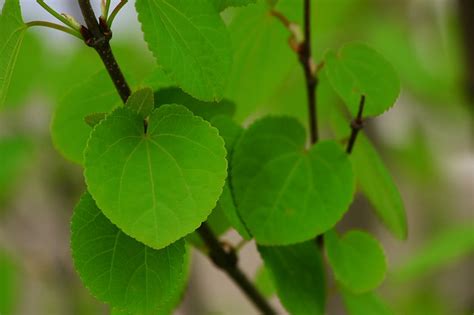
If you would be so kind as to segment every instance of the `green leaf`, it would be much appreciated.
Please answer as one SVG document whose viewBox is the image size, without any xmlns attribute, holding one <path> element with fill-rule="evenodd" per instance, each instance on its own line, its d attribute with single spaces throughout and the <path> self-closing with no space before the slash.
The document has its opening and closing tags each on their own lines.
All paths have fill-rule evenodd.
<svg viewBox="0 0 474 315">
<path fill-rule="evenodd" d="M 204 100 L 218 100 L 222 98 L 228 80 L 227 75 L 231 69 L 232 57 L 230 38 L 224 23 L 210 0 L 196 0 L 192 1 L 180 0 L 136 0 L 136 7 L 144 35 L 149 47 L 166 73 L 184 90 L 196 98 Z"/>
<path fill-rule="evenodd" d="M 259 244 L 266 245 L 285 245 L 309 240 L 333 227 L 348 209 L 353 197 L 355 186 L 351 166 L 346 154 L 336 142 L 321 142 L 307 150 L 305 146 L 306 140 L 305 130 L 296 119 L 285 117 L 268 117 L 258 121 L 246 130 L 236 146 L 231 163 L 231 178 L 238 211 L 249 230 Z"/>
<path fill-rule="evenodd" d="M 450 228 L 450 229 L 435 234 L 436 236 L 431 239 L 426 245 L 418 249 L 402 264 L 394 268 L 391 275 L 395 280 L 404 281 L 425 275 L 460 259 L 461 257 L 471 255 L 474 251 L 474 224 L 468 224 Z"/>
<path fill-rule="evenodd" d="M 186 107 L 196 115 L 201 117 L 210 122 L 214 116 L 221 115 L 225 115 L 232 116 L 235 111 L 235 103 L 225 99 L 218 102 L 207 102 L 196 99 L 182 91 L 181 89 L 174 87 L 166 87 L 155 92 L 155 107 L 160 107 L 161 105 L 172 104 L 178 104 Z"/>
<path fill-rule="evenodd" d="M 126 233 L 153 248 L 162 248 L 192 232 L 205 220 L 215 206 L 225 181 L 227 164 L 225 158 L 224 142 L 215 128 L 201 118 L 194 115 L 184 107 L 179 105 L 166 105 L 154 110 L 149 118 L 147 133 L 144 133 L 143 119 L 126 108 L 118 108 L 92 131 L 85 153 L 85 177 L 89 190 L 100 208 L 109 219 Z"/>
<path fill-rule="evenodd" d="M 12 189 L 18 181 L 19 177 L 27 166 L 31 161 L 33 151 L 33 147 L 31 141 L 23 137 L 12 137 L 10 138 L 0 139 L 0 194 L 0 204 L 4 202 L 9 196 Z"/>
<path fill-rule="evenodd" d="M 254 280 L 255 285 L 261 294 L 262 293 L 266 298 L 270 298 L 276 293 L 276 289 L 270 274 L 269 270 L 264 266 L 266 265 L 262 265 L 257 271 Z"/>
<path fill-rule="evenodd" d="M 169 308 L 168 303 L 181 293 L 178 289 L 178 285 L 183 279 L 183 268 L 186 254 L 184 241 L 181 240 L 161 250 L 155 250 L 133 239 L 125 234 L 105 217 L 97 206 L 89 193 L 85 193 L 76 207 L 71 225 L 71 247 L 75 266 L 84 284 L 96 298 L 113 306 L 134 314 L 155 314 L 160 310 Z"/>
<path fill-rule="evenodd" d="M 107 113 L 92 113 L 94 114 L 87 115 L 84 119 L 84 120 L 90 127 L 94 127 L 102 121 L 106 117 Z"/>
<path fill-rule="evenodd" d="M 345 290 L 341 294 L 346 308 L 349 315 L 395 315 L 394 313 L 379 296 L 372 292 L 365 293 L 360 295 L 356 295 L 349 292 Z"/>
<path fill-rule="evenodd" d="M 379 286 L 384 281 L 386 270 L 386 260 L 384 254 L 383 249 L 377 240 L 370 234 L 360 231 L 350 231 L 346 233 L 340 238 L 334 230 L 326 232 L 324 239 L 328 260 L 334 272 L 336 280 L 342 284 L 347 289 L 355 293 L 362 293 L 370 291 Z"/>
<path fill-rule="evenodd" d="M 219 204 L 213 209 L 213 211 L 209 216 L 206 221 L 208 225 L 215 235 L 218 237 L 222 235 L 229 230 L 230 224 L 222 209 Z M 186 241 L 188 242 L 198 249 L 202 250 L 206 249 L 206 245 L 200 236 L 196 231 L 186 236 Z"/>
<path fill-rule="evenodd" d="M 256 0 L 212 0 L 216 9 L 219 11 L 223 11 L 225 9 L 229 7 L 234 7 L 245 6 L 252 3 L 256 3 Z"/>
<path fill-rule="evenodd" d="M 249 240 L 252 238 L 244 224 L 237 210 L 230 186 L 229 179 L 227 179 L 218 203 L 220 207 L 230 223 L 239 233 L 243 238 Z M 231 161 L 234 148 L 236 142 L 244 129 L 235 123 L 229 116 L 220 115 L 215 117 L 211 120 L 211 124 L 216 127 L 219 131 L 220 136 L 224 139 L 227 152 L 227 160 Z"/>
<path fill-rule="evenodd" d="M 54 114 L 51 126 L 51 133 L 54 144 L 56 148 L 63 156 L 72 161 L 81 164 L 83 163 L 83 152 L 86 146 L 91 130 L 89 126 L 84 122 L 84 118 L 92 113 L 103 112 L 109 112 L 121 103 L 120 98 L 115 88 L 106 71 L 102 70 L 80 84 L 72 88 L 61 100 Z"/>
<path fill-rule="evenodd" d="M 15 310 L 19 304 L 20 300 L 20 272 L 18 266 L 14 260 L 7 253 L 0 249 L 0 314 L 5 315 L 11 315 L 16 314 Z"/>
<path fill-rule="evenodd" d="M 364 116 L 377 116 L 393 106 L 400 92 L 400 85 L 398 77 L 393 67 L 380 54 L 364 44 L 360 43 L 351 43 L 342 47 L 337 54 L 333 51 L 329 51 L 325 57 L 325 66 L 329 80 L 339 95 L 344 101 L 346 105 L 354 116 L 357 114 L 361 95 L 366 95 L 366 100 L 364 111 Z"/>
<path fill-rule="evenodd" d="M 128 99 L 125 105 L 127 107 L 132 111 L 136 113 L 144 119 L 148 117 L 153 110 L 154 106 L 154 96 L 152 88 L 144 88 L 139 90 L 138 90 L 131 95 Z"/>
<path fill-rule="evenodd" d="M 19 0 L 6 0 L 0 16 L 0 95 L 0 108 L 2 107 L 6 99 L 14 68 L 27 27 L 23 21 Z"/>
<path fill-rule="evenodd" d="M 289 246 L 275 247 L 271 247 L 259 246 L 259 250 L 265 264 L 276 287 L 278 295 L 286 309 L 293 315 L 313 315 L 324 314 L 326 293 L 325 292 L 325 280 L 324 269 L 321 257 L 315 243 L 312 241 Z"/>
<path fill-rule="evenodd" d="M 407 220 L 403 201 L 399 192 L 393 180 L 377 152 L 371 143 L 365 135 L 361 133 L 358 137 L 356 144 L 350 158 L 359 184 L 362 191 L 373 206 L 377 214 L 388 228 L 400 239 L 406 239 L 407 235 Z"/>
</svg>

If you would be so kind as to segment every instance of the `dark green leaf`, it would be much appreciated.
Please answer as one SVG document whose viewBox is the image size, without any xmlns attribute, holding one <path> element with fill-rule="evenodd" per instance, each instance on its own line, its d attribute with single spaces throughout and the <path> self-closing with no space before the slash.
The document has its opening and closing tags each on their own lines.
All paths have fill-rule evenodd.
<svg viewBox="0 0 474 315">
<path fill-rule="evenodd" d="M 221 11 L 227 8 L 228 7 L 233 7 L 244 6 L 256 2 L 256 0 L 211 0 L 214 4 L 217 10 L 220 11 Z"/>
<path fill-rule="evenodd" d="M 344 290 L 341 294 L 345 305 L 349 315 L 395 315 L 394 313 L 379 296 L 372 292 L 356 295 Z"/>
<path fill-rule="evenodd" d="M 84 119 L 85 123 L 87 123 L 90 127 L 94 127 L 102 121 L 106 117 L 107 113 L 92 113 L 94 114 L 87 115 Z"/>
<path fill-rule="evenodd" d="M 143 118 L 148 117 L 153 110 L 154 106 L 154 96 L 152 88 L 144 88 L 134 92 L 128 99 L 125 106 Z"/>
<path fill-rule="evenodd" d="M 19 299 L 21 291 L 20 290 L 20 271 L 18 266 L 16 262 L 4 251 L 0 250 L 0 314 L 5 315 L 12 315 L 16 314 L 16 310 L 19 305 L 20 300 Z"/>
</svg>

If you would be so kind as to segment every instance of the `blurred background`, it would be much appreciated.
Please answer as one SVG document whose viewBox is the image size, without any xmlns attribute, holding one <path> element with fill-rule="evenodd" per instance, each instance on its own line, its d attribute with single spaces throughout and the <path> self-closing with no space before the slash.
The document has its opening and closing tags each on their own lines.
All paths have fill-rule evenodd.
<svg viewBox="0 0 474 315">
<path fill-rule="evenodd" d="M 385 247 L 390 271 L 380 293 L 398 315 L 472 315 L 474 309 L 474 0 L 314 0 L 314 54 L 317 62 L 321 60 L 326 50 L 354 40 L 365 41 L 384 55 L 394 66 L 402 80 L 402 93 L 396 105 L 382 116 L 369 122 L 366 131 L 377 147 L 402 193 L 409 222 L 409 239 L 401 242 L 391 236 L 373 214 L 367 201 L 359 195 L 341 225 L 365 228 L 376 234 Z M 35 28 L 29 32 L 19 56 L 6 106 L 0 109 L 0 313 L 4 315 L 85 315 L 108 314 L 109 310 L 89 295 L 73 269 L 69 247 L 69 224 L 73 208 L 84 190 L 81 167 L 66 160 L 54 149 L 49 131 L 52 116 L 62 95 L 74 85 L 88 78 L 102 68 L 99 57 L 78 40 L 51 30 Z M 245 25 L 258 34 L 249 36 L 254 41 L 251 52 L 243 58 L 237 54 L 227 97 L 237 103 L 236 119 L 244 124 L 264 113 L 278 113 L 296 116 L 306 125 L 306 98 L 302 71 L 294 54 L 288 46 L 288 33 L 276 19 L 269 16 L 264 25 Z M 228 278 L 212 266 L 206 257 L 194 250 L 189 285 L 183 302 L 176 314 L 207 315 L 213 314 L 250 315 L 257 313 Z M 112 44 L 120 64 L 131 77 L 139 79 L 148 75 L 155 62 L 144 44 L 134 9 L 134 0 L 117 16 Z M 241 251 L 240 265 L 253 278 L 262 263 L 253 243 L 249 243 Z M 277 8 L 295 22 L 302 20 L 300 0 L 280 0 Z M 32 0 L 23 0 L 24 20 L 53 20 Z M 47 3 L 58 11 L 68 13 L 81 20 L 76 0 L 51 0 Z M 345 314 L 339 299 L 330 293 L 327 315 Z M 239 17 L 241 9 L 228 9 L 222 14 L 233 31 L 232 22 Z M 221 238 L 231 242 L 238 241 L 237 233 L 230 231 Z M 320 96 L 322 110 L 337 100 Z M 242 44 L 235 34 L 233 47 L 238 50 Z M 260 275 L 257 282 L 263 287 L 269 283 Z M 323 131 L 324 138 L 331 134 Z M 279 307 L 274 296 L 272 302 Z"/>
</svg>

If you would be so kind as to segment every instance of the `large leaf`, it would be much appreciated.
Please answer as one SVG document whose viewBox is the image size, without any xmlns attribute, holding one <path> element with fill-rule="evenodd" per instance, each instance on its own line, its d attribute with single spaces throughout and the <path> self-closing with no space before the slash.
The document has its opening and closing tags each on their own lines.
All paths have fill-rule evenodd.
<svg viewBox="0 0 474 315">
<path fill-rule="evenodd" d="M 192 232 L 205 220 L 216 204 L 225 181 L 227 164 L 225 158 L 224 142 L 215 128 L 201 118 L 194 115 L 184 107 L 179 105 L 166 105 L 154 110 L 149 118 L 147 131 L 145 134 L 143 119 L 139 116 L 126 108 L 118 108 L 96 127 L 92 131 L 85 154 L 85 177 L 89 190 L 100 208 L 109 219 L 126 233 L 153 248 L 162 248 Z"/>
<path fill-rule="evenodd" d="M 259 244 L 266 245 L 285 245 L 305 241 L 325 232 L 336 224 L 348 209 L 353 197 L 355 186 L 351 166 L 346 154 L 336 142 L 321 142 L 307 150 L 305 149 L 306 137 L 305 130 L 295 119 L 284 117 L 268 117 L 258 121 L 246 130 L 236 146 L 231 163 L 231 179 L 238 210 L 246 225 Z"/>
<path fill-rule="evenodd" d="M 54 145 L 59 152 L 71 161 L 82 164 L 83 160 L 83 152 L 87 143 L 91 129 L 84 121 L 85 117 L 93 113 L 102 112 L 108 112 L 121 103 L 120 98 L 115 88 L 106 71 L 102 70 L 73 88 L 62 98 L 54 114 L 51 126 L 51 133 Z"/>
<path fill-rule="evenodd" d="M 233 7 L 244 6 L 256 2 L 256 0 L 211 0 L 214 4 L 215 8 L 219 11 L 221 11 L 227 8 L 228 7 Z"/>
<path fill-rule="evenodd" d="M 351 155 L 352 164 L 359 184 L 362 191 L 373 206 L 377 214 L 388 228 L 400 239 L 406 239 L 407 235 L 407 220 L 404 205 L 400 194 L 384 163 L 371 143 L 365 135 L 359 134 L 356 144 Z"/>
<path fill-rule="evenodd" d="M 272 279 L 275 284 L 277 291 L 279 297 L 286 309 L 293 315 L 313 315 L 324 314 L 326 293 L 325 292 L 325 282 L 324 269 L 321 257 L 313 241 L 311 241 L 295 245 L 271 247 L 259 246 L 259 250 Z"/>
<path fill-rule="evenodd" d="M 377 240 L 369 234 L 361 231 L 349 231 L 340 238 L 333 229 L 325 234 L 324 240 L 329 262 L 334 272 L 336 280 L 342 284 L 347 289 L 355 293 L 362 293 L 367 292 L 379 286 L 385 278 L 386 268 L 386 262 L 383 249 Z"/>
<path fill-rule="evenodd" d="M 19 0 L 6 0 L 0 16 L 0 107 L 2 107 L 6 99 L 14 68 L 27 27 L 23 21 Z"/>
<path fill-rule="evenodd" d="M 75 266 L 84 284 L 96 298 L 111 305 L 135 314 L 153 314 L 162 309 L 168 309 L 168 303 L 174 299 L 176 294 L 182 294 L 177 289 L 184 276 L 183 271 L 186 251 L 184 241 L 181 240 L 161 250 L 155 250 L 129 237 L 107 219 L 96 205 L 90 194 L 85 193 L 76 207 L 71 225 L 71 246 Z"/>
<path fill-rule="evenodd" d="M 183 0 L 136 0 L 136 7 L 144 35 L 149 47 L 163 68 L 181 88 L 195 97 L 204 100 L 217 100 L 221 99 L 228 80 L 227 75 L 231 68 L 232 59 L 230 38 L 226 28 L 212 2 L 208 0 L 195 0 L 191 1 Z"/>
<path fill-rule="evenodd" d="M 337 54 L 333 51 L 328 52 L 325 58 L 325 66 L 327 75 L 334 88 L 344 101 L 353 115 L 357 115 L 361 95 L 365 95 L 366 99 L 364 114 L 366 116 L 373 116 L 381 114 L 394 104 L 400 92 L 400 83 L 393 67 L 378 53 L 364 44 L 358 43 L 352 43 L 343 46 Z"/>
<path fill-rule="evenodd" d="M 16 262 L 4 251 L 0 250 L 0 314 L 5 315 L 11 315 L 16 314 L 16 309 L 19 305 L 20 289 L 20 271 L 18 266 Z"/>
<path fill-rule="evenodd" d="M 373 292 L 370 292 L 358 295 L 353 294 L 344 290 L 341 294 L 346 308 L 349 315 L 394 315 L 394 313 L 382 299 Z"/>
</svg>

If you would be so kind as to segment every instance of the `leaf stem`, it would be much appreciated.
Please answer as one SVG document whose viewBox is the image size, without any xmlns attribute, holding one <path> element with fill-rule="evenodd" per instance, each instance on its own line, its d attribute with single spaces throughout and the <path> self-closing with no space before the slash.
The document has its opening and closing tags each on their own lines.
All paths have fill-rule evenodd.
<svg viewBox="0 0 474 315">
<path fill-rule="evenodd" d="M 110 15 L 107 19 L 107 23 L 109 27 L 111 27 L 115 18 L 122 8 L 127 4 L 128 0 L 121 0 L 121 2 L 117 4 L 117 5 L 114 9 Z"/>
<path fill-rule="evenodd" d="M 72 23 L 64 16 L 57 12 L 44 2 L 44 0 L 36 0 L 37 3 L 42 7 L 49 13 L 54 17 L 66 25 L 70 27 L 70 28 L 79 32 L 80 31 L 77 27 L 77 26 Z"/>
<path fill-rule="evenodd" d="M 365 95 L 361 95 L 361 97 L 359 105 L 358 113 L 355 119 L 352 121 L 351 126 L 352 131 L 346 150 L 347 154 L 351 154 L 357 138 L 359 131 L 364 128 L 363 127 L 364 122 L 362 117 L 365 104 Z"/>
<path fill-rule="evenodd" d="M 74 30 L 64 26 L 57 24 L 45 21 L 32 21 L 26 23 L 27 27 L 39 26 L 46 27 L 64 32 L 76 37 L 81 40 L 83 40 L 83 38 L 80 33 Z"/>
<path fill-rule="evenodd" d="M 209 255 L 214 265 L 226 273 L 232 278 L 242 291 L 264 315 L 275 315 L 276 313 L 257 289 L 237 265 L 238 258 L 234 250 L 225 251 L 215 235 L 206 223 L 203 223 L 197 231 L 209 249 Z"/>
</svg>

